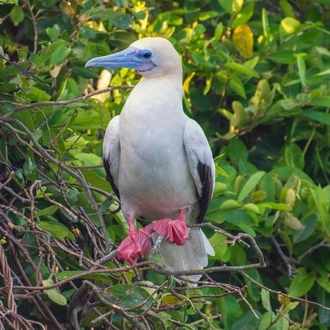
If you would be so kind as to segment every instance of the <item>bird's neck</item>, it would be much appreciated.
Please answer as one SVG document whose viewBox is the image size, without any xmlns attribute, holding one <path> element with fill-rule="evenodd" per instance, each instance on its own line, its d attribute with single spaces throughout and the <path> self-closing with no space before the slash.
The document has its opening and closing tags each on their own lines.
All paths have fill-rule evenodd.
<svg viewBox="0 0 330 330">
<path fill-rule="evenodd" d="M 131 93 L 122 111 L 121 116 L 125 117 L 125 120 L 131 120 L 129 121 L 140 120 L 139 118 L 144 117 L 148 118 L 148 120 L 157 120 L 159 122 L 173 118 L 179 117 L 184 114 L 182 108 L 183 89 L 181 84 L 181 80 L 176 81 L 165 76 L 158 78 L 143 78 L 135 87 Z"/>
<path fill-rule="evenodd" d="M 143 90 L 147 93 L 151 91 L 164 93 L 168 93 L 172 95 L 178 95 L 182 100 L 183 94 L 182 79 L 181 75 L 175 74 L 170 75 L 164 75 L 160 77 L 143 77 L 135 88 L 139 89 L 139 93 L 143 93 Z M 150 99 L 154 94 L 149 94 Z"/>
</svg>

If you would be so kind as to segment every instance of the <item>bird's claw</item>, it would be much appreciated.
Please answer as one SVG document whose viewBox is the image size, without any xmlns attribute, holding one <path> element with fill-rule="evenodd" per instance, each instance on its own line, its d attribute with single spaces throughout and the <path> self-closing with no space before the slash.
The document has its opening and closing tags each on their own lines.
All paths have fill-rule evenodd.
<svg viewBox="0 0 330 330">
<path fill-rule="evenodd" d="M 153 227 L 154 231 L 171 242 L 176 244 L 179 245 L 184 245 L 188 238 L 188 229 L 185 222 L 179 219 L 172 220 L 172 219 L 167 218 L 165 219 L 157 220 L 153 222 Z"/>
<path fill-rule="evenodd" d="M 157 234 L 178 245 L 184 245 L 188 238 L 189 231 L 186 225 L 186 209 L 181 209 L 178 216 L 175 220 L 168 218 L 153 221 L 152 223 L 138 230 L 135 229 L 133 219 L 129 219 L 130 229 L 130 234 L 122 241 L 117 250 L 117 259 L 126 260 L 132 264 L 136 264 L 138 258 L 143 257 L 149 253 L 151 248 L 151 244 L 150 240 L 152 232 L 156 232 Z"/>
<path fill-rule="evenodd" d="M 132 264 L 136 264 L 138 258 L 144 256 L 150 252 L 151 246 L 150 237 L 151 239 L 152 226 L 150 224 L 145 227 L 137 231 L 131 231 L 127 237 L 122 241 L 117 250 L 117 258 L 122 260 L 126 260 Z"/>
</svg>

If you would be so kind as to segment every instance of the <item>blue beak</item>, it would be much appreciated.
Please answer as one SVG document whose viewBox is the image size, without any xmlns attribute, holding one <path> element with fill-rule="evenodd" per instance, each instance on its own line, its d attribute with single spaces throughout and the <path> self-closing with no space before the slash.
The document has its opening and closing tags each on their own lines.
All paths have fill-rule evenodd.
<svg viewBox="0 0 330 330">
<path fill-rule="evenodd" d="M 130 47 L 126 49 L 117 53 L 111 55 L 94 58 L 88 61 L 85 67 L 103 67 L 107 69 L 118 68 L 124 68 L 122 67 L 134 69 L 141 72 L 148 71 L 157 66 L 152 62 L 150 58 L 146 58 L 143 56 L 144 52 L 136 48 Z"/>
</svg>

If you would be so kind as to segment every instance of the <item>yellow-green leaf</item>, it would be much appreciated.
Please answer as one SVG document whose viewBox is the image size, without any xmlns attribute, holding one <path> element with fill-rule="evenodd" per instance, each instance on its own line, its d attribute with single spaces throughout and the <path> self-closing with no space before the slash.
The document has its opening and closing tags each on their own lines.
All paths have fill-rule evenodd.
<svg viewBox="0 0 330 330">
<path fill-rule="evenodd" d="M 45 294 L 49 297 L 48 298 L 57 304 L 61 306 L 65 306 L 67 302 L 67 301 L 66 297 L 59 293 L 57 289 L 56 288 L 52 288 L 52 289 L 45 290 Z M 49 286 L 55 283 L 53 281 L 52 279 L 48 279 L 46 280 L 42 280 L 42 285 L 45 286 Z"/>
<path fill-rule="evenodd" d="M 259 202 L 263 200 L 267 197 L 267 193 L 266 192 L 261 190 L 256 190 L 258 191 L 253 192 L 250 198 L 251 201 L 254 202 Z"/>
<path fill-rule="evenodd" d="M 257 172 L 252 175 L 251 176 L 242 188 L 238 195 L 238 201 L 243 201 L 255 188 L 265 174 L 265 172 L 264 171 L 261 171 Z"/>
<path fill-rule="evenodd" d="M 242 57 L 247 58 L 251 58 L 253 55 L 253 44 L 254 46 L 253 34 L 250 28 L 247 24 L 243 24 L 236 27 L 234 30 L 232 38 L 237 51 Z"/>
<path fill-rule="evenodd" d="M 164 295 L 162 298 L 162 303 L 166 305 L 176 305 L 174 304 L 178 303 L 178 298 L 176 296 L 169 294 L 168 295 Z"/>
<path fill-rule="evenodd" d="M 257 205 L 252 203 L 248 203 L 244 205 L 243 208 L 244 210 L 249 211 L 254 213 L 259 214 L 261 213 Z"/>
<path fill-rule="evenodd" d="M 299 230 L 303 228 L 303 226 L 299 219 L 294 216 L 291 212 L 286 212 L 284 216 L 284 220 L 286 225 L 291 228 L 295 230 Z"/>
<path fill-rule="evenodd" d="M 290 17 L 285 17 L 281 22 L 280 29 L 280 33 L 282 36 L 286 36 L 292 34 L 298 30 L 300 28 L 301 24 L 299 21 L 294 18 Z"/>
<path fill-rule="evenodd" d="M 225 211 L 236 209 L 241 206 L 240 205 L 237 201 L 236 201 L 232 199 L 230 199 L 225 201 L 224 201 L 220 207 L 220 210 Z"/>
</svg>

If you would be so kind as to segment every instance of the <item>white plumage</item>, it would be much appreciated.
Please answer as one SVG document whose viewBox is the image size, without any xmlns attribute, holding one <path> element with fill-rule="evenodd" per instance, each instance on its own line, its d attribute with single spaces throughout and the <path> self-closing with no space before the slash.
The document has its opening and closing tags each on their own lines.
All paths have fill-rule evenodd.
<svg viewBox="0 0 330 330">
<path fill-rule="evenodd" d="M 107 68 L 120 67 L 134 68 L 141 73 L 142 78 L 132 91 L 120 114 L 111 120 L 105 134 L 103 150 L 104 165 L 114 190 L 120 198 L 123 213 L 129 224 L 130 233 L 120 246 L 118 256 L 134 264 L 139 256 L 144 256 L 150 250 L 150 235 L 156 237 L 164 231 L 167 233 L 168 227 L 175 226 L 179 231 L 177 238 L 171 238 L 170 233 L 160 247 L 160 253 L 167 268 L 173 270 L 182 270 L 201 269 L 207 265 L 207 253 L 212 255 L 214 252 L 203 232 L 199 229 L 190 229 L 188 238 L 181 238 L 188 233 L 183 222 L 194 223 L 202 221 L 207 210 L 214 188 L 214 163 L 208 142 L 200 126 L 184 114 L 182 106 L 183 91 L 182 86 L 182 68 L 180 58 L 170 42 L 162 38 L 145 38 L 135 42 L 127 49 L 119 53 L 90 60 L 85 66 L 102 66 Z M 134 219 L 138 216 L 142 216 L 152 223 L 139 232 L 135 230 Z M 198 280 L 200 275 L 188 277 L 193 280 Z M 180 219 L 173 223 L 169 219 Z"/>
</svg>

